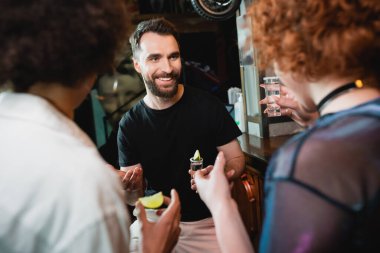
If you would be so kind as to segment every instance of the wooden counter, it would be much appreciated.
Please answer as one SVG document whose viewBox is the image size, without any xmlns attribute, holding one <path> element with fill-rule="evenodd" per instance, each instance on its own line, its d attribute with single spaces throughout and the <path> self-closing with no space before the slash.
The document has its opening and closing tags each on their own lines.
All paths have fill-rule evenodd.
<svg viewBox="0 0 380 253">
<path fill-rule="evenodd" d="M 251 166 L 260 171 L 264 176 L 270 158 L 275 151 L 290 138 L 294 135 L 281 136 L 266 138 L 262 138 L 244 133 L 238 139 L 242 149 L 246 157 L 246 163 Z"/>
</svg>

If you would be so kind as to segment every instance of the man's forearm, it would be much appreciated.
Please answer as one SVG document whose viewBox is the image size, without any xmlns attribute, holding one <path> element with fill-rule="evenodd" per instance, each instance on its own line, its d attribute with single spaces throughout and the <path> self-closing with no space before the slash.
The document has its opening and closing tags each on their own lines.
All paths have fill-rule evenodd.
<svg viewBox="0 0 380 253">
<path fill-rule="evenodd" d="M 243 153 L 242 155 L 235 157 L 232 158 L 226 161 L 226 172 L 231 171 L 229 170 L 234 170 L 235 172 L 233 175 L 230 179 L 233 180 L 239 178 L 244 171 L 245 167 L 245 158 Z"/>
<path fill-rule="evenodd" d="M 237 139 L 235 139 L 224 145 L 220 146 L 217 147 L 218 151 L 223 151 L 226 161 L 225 168 L 226 172 L 234 170 L 234 175 L 233 173 L 232 177 L 230 173 L 228 177 L 230 181 L 239 178 L 242 173 L 243 173 L 245 166 L 245 158 L 244 154 L 241 149 L 240 145 Z"/>
</svg>

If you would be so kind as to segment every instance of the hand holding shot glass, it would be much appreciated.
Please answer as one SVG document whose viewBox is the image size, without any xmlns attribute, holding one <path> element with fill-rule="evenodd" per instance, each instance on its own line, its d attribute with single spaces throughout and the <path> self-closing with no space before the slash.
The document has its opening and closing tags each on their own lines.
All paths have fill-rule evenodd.
<svg viewBox="0 0 380 253">
<path fill-rule="evenodd" d="M 267 100 L 267 106 L 266 110 L 265 110 L 269 118 L 270 117 L 274 117 L 281 116 L 281 110 L 280 106 L 276 103 L 275 97 L 280 97 L 280 88 L 281 84 L 280 83 L 279 78 L 274 76 L 275 77 L 264 77 L 264 84 L 260 86 L 265 89 L 265 93 Z"/>
<path fill-rule="evenodd" d="M 193 171 L 199 170 L 203 168 L 203 159 L 200 155 L 199 149 L 198 151 L 197 149 L 193 157 L 191 158 L 190 159 L 190 169 Z"/>
</svg>

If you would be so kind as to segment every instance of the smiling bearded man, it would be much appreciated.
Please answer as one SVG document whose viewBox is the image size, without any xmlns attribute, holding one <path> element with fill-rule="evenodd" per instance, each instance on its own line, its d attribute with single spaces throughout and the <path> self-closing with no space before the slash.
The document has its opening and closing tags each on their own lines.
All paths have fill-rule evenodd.
<svg viewBox="0 0 380 253">
<path fill-rule="evenodd" d="M 242 173 L 244 166 L 244 156 L 236 138 L 241 134 L 237 126 L 221 102 L 216 97 L 187 85 L 179 84 L 179 79 L 182 68 L 177 34 L 172 24 L 163 19 L 155 19 L 141 22 L 137 27 L 130 39 L 133 55 L 134 68 L 143 78 L 147 93 L 145 97 L 135 105 L 124 115 L 119 124 L 118 139 L 120 173 L 129 203 L 134 205 L 138 197 L 161 191 L 166 195 L 173 187 L 177 190 L 181 199 L 181 235 L 173 252 L 208 252 L 215 253 L 220 251 L 216 238 L 215 228 L 209 211 L 196 192 L 191 189 L 189 170 L 189 159 L 197 149 L 202 153 L 205 165 L 213 164 L 218 151 L 223 151 L 227 157 L 226 171 L 233 170 L 233 179 L 237 178 Z M 140 225 L 136 221 L 131 227 L 132 249 L 137 251 L 139 238 L 138 229 Z"/>
</svg>

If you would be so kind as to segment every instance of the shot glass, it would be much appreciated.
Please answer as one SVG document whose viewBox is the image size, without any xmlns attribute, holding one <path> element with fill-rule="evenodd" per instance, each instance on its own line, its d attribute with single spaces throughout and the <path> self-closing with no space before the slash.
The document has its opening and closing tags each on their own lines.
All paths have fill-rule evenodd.
<svg viewBox="0 0 380 253">
<path fill-rule="evenodd" d="M 268 99 L 267 109 L 267 113 L 268 117 L 274 117 L 281 116 L 281 109 L 279 105 L 275 101 L 274 97 L 280 97 L 280 85 L 281 85 L 278 78 L 276 77 L 264 77 L 264 82 L 265 94 Z"/>
<path fill-rule="evenodd" d="M 194 171 L 199 170 L 203 168 L 203 158 L 202 158 L 199 160 L 195 160 L 192 158 L 190 158 L 190 167 L 192 171 Z"/>
</svg>

